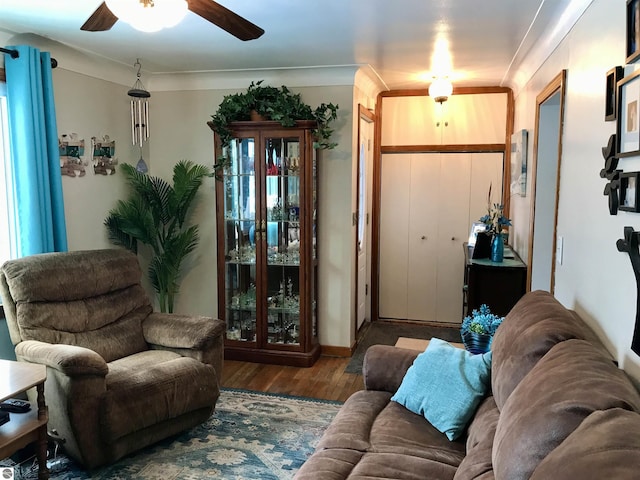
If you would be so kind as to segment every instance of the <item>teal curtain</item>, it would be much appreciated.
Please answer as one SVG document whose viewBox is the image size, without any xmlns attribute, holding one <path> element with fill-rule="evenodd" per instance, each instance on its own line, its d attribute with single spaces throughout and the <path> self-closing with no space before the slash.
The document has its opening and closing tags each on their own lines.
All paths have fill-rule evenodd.
<svg viewBox="0 0 640 480">
<path fill-rule="evenodd" d="M 22 257 L 34 254 L 67 250 L 67 243 L 55 108 L 53 91 L 51 61 L 50 54 L 29 46 L 12 46 L 7 48 L 19 51 L 17 59 L 5 54 L 5 65 L 7 89 L 7 102 L 11 147 L 11 168 L 13 177 L 15 214 L 18 243 L 18 256 Z"/>
</svg>

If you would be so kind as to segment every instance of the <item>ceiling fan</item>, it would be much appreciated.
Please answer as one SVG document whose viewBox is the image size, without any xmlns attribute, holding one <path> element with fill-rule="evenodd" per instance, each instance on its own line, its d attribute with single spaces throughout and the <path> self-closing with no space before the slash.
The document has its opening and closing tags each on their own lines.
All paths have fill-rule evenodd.
<svg viewBox="0 0 640 480">
<path fill-rule="evenodd" d="M 254 24 L 230 10 L 212 0 L 186 0 L 189 10 L 214 24 L 243 41 L 255 39 L 259 37 L 264 33 L 263 29 Z M 81 30 L 94 32 L 109 30 L 118 21 L 118 17 L 110 10 L 104 1 L 93 13 L 86 22 L 82 25 Z M 153 6 L 153 0 L 136 0 L 147 6 Z"/>
</svg>

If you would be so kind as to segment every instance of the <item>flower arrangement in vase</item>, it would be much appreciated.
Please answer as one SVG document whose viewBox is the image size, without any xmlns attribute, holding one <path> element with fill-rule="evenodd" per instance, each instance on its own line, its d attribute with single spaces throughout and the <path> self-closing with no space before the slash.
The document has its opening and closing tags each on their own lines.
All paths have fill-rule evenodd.
<svg viewBox="0 0 640 480">
<path fill-rule="evenodd" d="M 504 241 L 502 236 L 503 230 L 507 227 L 512 225 L 511 220 L 504 215 L 504 205 L 496 203 L 491 204 L 491 194 L 492 186 L 490 185 L 487 198 L 487 214 L 478 220 L 486 225 L 485 235 L 490 236 L 490 257 L 493 262 L 502 262 L 504 254 Z"/>
<path fill-rule="evenodd" d="M 488 213 L 478 220 L 486 225 L 486 233 L 494 236 L 502 234 L 504 228 L 512 225 L 511 220 L 504 215 L 504 206 L 501 204 L 493 204 L 493 206 L 488 206 Z"/>
<path fill-rule="evenodd" d="M 466 349 L 473 354 L 478 354 L 485 353 L 490 350 L 490 346 L 494 335 L 497 329 L 503 321 L 505 317 L 501 317 L 491 312 L 489 307 L 485 304 L 482 304 L 479 309 L 474 309 L 471 315 L 464 318 L 461 327 L 461 336 Z"/>
</svg>

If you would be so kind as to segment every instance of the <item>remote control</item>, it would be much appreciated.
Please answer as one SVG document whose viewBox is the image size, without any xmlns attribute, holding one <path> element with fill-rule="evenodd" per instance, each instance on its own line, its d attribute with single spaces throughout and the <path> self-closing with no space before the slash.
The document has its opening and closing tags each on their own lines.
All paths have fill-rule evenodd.
<svg viewBox="0 0 640 480">
<path fill-rule="evenodd" d="M 0 410 L 15 413 L 23 413 L 27 412 L 32 408 L 29 402 L 17 399 L 8 399 L 0 403 Z"/>
</svg>

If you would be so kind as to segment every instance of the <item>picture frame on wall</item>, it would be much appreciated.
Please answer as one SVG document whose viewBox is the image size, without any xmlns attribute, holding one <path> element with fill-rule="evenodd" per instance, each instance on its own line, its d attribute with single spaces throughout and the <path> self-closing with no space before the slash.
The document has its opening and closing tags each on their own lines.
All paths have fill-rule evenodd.
<svg viewBox="0 0 640 480">
<path fill-rule="evenodd" d="M 640 155 L 640 130 L 639 126 L 640 102 L 640 69 L 620 80 L 617 86 L 618 93 L 617 122 L 617 127 L 618 157 L 624 157 Z"/>
<path fill-rule="evenodd" d="M 620 189 L 619 187 L 620 197 L 618 210 L 633 212 L 640 212 L 640 172 L 636 171 L 637 172 L 622 172 L 620 175 Z"/>
<path fill-rule="evenodd" d="M 516 194 L 522 197 L 526 197 L 527 171 L 527 160 L 528 138 L 528 132 L 524 129 L 512 134 L 511 141 L 510 173 L 511 175 L 510 192 L 512 195 Z"/>
<path fill-rule="evenodd" d="M 626 62 L 627 64 L 635 62 L 640 56 L 640 0 L 627 0 L 626 19 Z"/>
<path fill-rule="evenodd" d="M 616 120 L 617 106 L 617 83 L 623 78 L 624 72 L 624 68 L 620 66 L 616 66 L 608 71 L 606 75 L 605 111 L 605 121 L 612 121 Z"/>
</svg>

